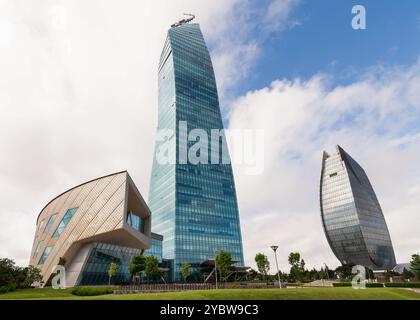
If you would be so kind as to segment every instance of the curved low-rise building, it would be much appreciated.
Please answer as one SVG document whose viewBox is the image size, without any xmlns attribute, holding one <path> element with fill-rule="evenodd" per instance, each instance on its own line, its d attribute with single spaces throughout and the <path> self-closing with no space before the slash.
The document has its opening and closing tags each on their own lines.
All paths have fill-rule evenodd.
<svg viewBox="0 0 420 320">
<path fill-rule="evenodd" d="M 339 146 L 337 146 L 337 154 L 331 156 L 325 152 L 323 156 L 320 189 L 320 202 L 322 221 L 326 236 L 330 246 L 336 256 L 342 264 L 350 263 L 367 267 L 373 270 L 391 270 L 396 264 L 394 252 L 390 236 L 381 207 L 370 182 L 363 168 Z"/>
<path fill-rule="evenodd" d="M 38 216 L 34 242 L 30 260 L 30 264 L 39 267 L 43 275 L 43 283 L 48 284 L 51 280 L 53 269 L 59 262 L 62 257 L 66 262 L 66 286 L 72 286 L 80 284 L 103 284 L 110 262 L 116 261 L 119 265 L 119 270 L 116 277 L 121 282 L 127 279 L 127 266 L 132 255 L 149 248 L 152 242 L 151 225 L 151 213 L 137 188 L 128 173 L 124 171 L 90 181 L 73 188 L 63 193 L 48 203 Z M 103 278 L 92 278 L 92 271 L 96 271 Z"/>
</svg>

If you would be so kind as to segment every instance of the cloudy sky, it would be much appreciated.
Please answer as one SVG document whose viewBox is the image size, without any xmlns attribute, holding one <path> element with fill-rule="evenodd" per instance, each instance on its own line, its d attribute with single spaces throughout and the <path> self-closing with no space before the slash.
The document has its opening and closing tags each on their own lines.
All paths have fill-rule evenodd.
<svg viewBox="0 0 420 320">
<path fill-rule="evenodd" d="M 411 254 L 420 251 L 420 4 L 413 1 L 353 1 L 265 0 L 261 1 L 231 0 L 188 0 L 120 1 L 0 0 L 0 257 L 12 257 L 20 266 L 28 263 L 37 214 L 51 198 L 71 187 L 92 178 L 127 169 L 147 200 L 157 117 L 157 64 L 168 27 L 186 12 L 195 13 L 210 49 L 215 69 L 226 127 L 238 129 L 265 129 L 264 173 L 253 176 L 247 175 L 241 166 L 234 167 L 239 201 L 246 264 L 252 266 L 257 251 L 272 256 L 268 245 L 279 244 L 279 265 L 287 272 L 287 253 L 299 250 L 310 267 L 320 267 L 323 262 L 332 267 L 339 265 L 326 242 L 320 219 L 318 193 L 322 150 L 334 151 L 335 145 L 340 144 L 365 168 L 381 202 L 399 262 L 407 262 Z M 351 8 L 356 3 L 365 5 L 367 10 L 367 30 L 352 30 L 351 25 Z"/>
</svg>

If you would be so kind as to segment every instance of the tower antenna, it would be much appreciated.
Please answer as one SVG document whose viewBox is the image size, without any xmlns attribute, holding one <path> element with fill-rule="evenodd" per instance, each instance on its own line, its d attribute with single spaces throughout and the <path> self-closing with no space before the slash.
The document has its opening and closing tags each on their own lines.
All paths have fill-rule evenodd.
<svg viewBox="0 0 420 320">
<path fill-rule="evenodd" d="M 184 13 L 184 16 L 189 16 L 189 18 L 186 18 L 178 21 L 171 25 L 171 28 L 174 28 L 185 24 L 189 22 L 190 22 L 195 19 L 195 15 L 193 14 Z"/>
</svg>

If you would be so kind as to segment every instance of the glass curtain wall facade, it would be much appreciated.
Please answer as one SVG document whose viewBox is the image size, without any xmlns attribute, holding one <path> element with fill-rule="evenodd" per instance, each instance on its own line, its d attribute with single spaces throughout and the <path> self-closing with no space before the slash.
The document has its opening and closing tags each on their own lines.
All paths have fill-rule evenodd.
<svg viewBox="0 0 420 320">
<path fill-rule="evenodd" d="M 381 207 L 370 182 L 363 168 L 339 146 L 337 146 L 337 154 L 331 156 L 325 151 L 323 157 L 320 190 L 320 197 L 321 213 L 324 230 L 331 249 L 342 264 L 350 263 L 367 267 L 373 270 L 391 270 L 396 264 L 394 252 L 390 236 Z"/>
<path fill-rule="evenodd" d="M 117 263 L 118 267 L 117 274 L 112 279 L 112 283 L 117 284 L 128 284 L 132 281 L 132 276 L 129 271 L 129 266 L 133 257 L 133 256 L 141 254 L 143 250 L 105 243 L 95 243 L 91 251 L 81 274 L 80 285 L 102 285 L 107 284 L 109 280 L 108 275 L 108 270 L 111 263 L 113 262 Z M 151 247 L 143 252 L 144 256 L 155 256 L 161 265 L 162 263 L 162 236 L 152 233 L 151 237 L 152 237 Z"/>
<path fill-rule="evenodd" d="M 155 155 L 152 172 L 149 205 L 153 215 L 152 227 L 155 232 L 163 235 L 163 255 L 165 259 L 172 259 L 174 263 L 173 280 L 180 280 L 179 266 L 186 261 L 197 267 L 203 260 L 214 258 L 216 253 L 222 249 L 231 253 L 234 260 L 243 265 L 243 253 L 238 208 L 231 164 L 193 164 L 189 161 L 180 163 L 180 139 L 186 139 L 185 134 L 179 127 L 180 120 L 187 123 L 187 133 L 196 128 L 205 130 L 210 139 L 212 129 L 223 129 L 215 78 L 210 56 L 202 34 L 198 24 L 186 24 L 170 29 L 161 56 L 159 66 L 159 89 L 158 132 L 171 131 L 175 133 L 168 138 L 174 147 L 167 152 L 176 158 L 176 164 L 161 164 L 155 157 L 161 142 L 156 143 Z M 220 139 L 216 142 L 219 152 L 226 140 Z M 188 148 L 197 142 L 188 141 Z M 209 147 L 208 155 L 212 154 Z"/>
</svg>

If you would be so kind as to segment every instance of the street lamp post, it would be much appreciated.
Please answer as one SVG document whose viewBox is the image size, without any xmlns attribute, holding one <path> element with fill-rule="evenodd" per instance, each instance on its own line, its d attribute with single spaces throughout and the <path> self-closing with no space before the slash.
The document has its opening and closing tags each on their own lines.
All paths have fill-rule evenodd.
<svg viewBox="0 0 420 320">
<path fill-rule="evenodd" d="M 278 265 L 277 256 L 277 252 L 278 246 L 271 246 L 272 251 L 273 250 L 275 254 L 275 258 L 277 270 L 278 280 L 280 290 L 281 288 L 281 282 L 279 269 Z"/>
<path fill-rule="evenodd" d="M 217 272 L 217 255 L 215 258 L 215 280 L 216 290 L 218 289 L 218 285 Z"/>
</svg>

